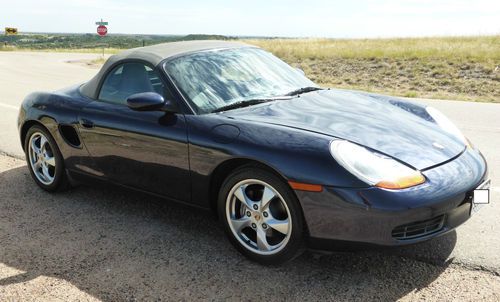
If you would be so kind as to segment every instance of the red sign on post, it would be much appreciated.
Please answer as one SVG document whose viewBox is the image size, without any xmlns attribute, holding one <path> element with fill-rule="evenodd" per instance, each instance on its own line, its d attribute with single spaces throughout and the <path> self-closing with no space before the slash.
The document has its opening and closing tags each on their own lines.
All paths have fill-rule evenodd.
<svg viewBox="0 0 500 302">
<path fill-rule="evenodd" d="M 103 25 L 101 25 L 97 27 L 97 33 L 101 36 L 105 36 L 107 33 L 107 27 Z"/>
</svg>

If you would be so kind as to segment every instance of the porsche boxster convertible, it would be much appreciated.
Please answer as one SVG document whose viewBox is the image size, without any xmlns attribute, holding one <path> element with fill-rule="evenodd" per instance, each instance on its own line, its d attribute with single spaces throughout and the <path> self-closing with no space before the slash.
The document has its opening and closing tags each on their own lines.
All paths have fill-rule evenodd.
<svg viewBox="0 0 500 302">
<path fill-rule="evenodd" d="M 419 242 L 447 233 L 466 221 L 480 204 L 488 202 L 487 164 L 482 155 L 446 116 L 435 109 L 397 98 L 356 91 L 321 88 L 306 77 L 303 72 L 290 66 L 263 49 L 242 43 L 221 41 L 193 41 L 162 44 L 128 50 L 110 57 L 96 76 L 85 83 L 57 91 L 33 93 L 26 97 L 20 110 L 18 126 L 30 173 L 38 186 L 51 193 L 93 178 L 216 212 L 232 244 L 247 257 L 264 264 L 276 264 L 292 259 L 307 247 L 322 248 L 332 242 L 384 245 L 401 245 Z"/>
</svg>

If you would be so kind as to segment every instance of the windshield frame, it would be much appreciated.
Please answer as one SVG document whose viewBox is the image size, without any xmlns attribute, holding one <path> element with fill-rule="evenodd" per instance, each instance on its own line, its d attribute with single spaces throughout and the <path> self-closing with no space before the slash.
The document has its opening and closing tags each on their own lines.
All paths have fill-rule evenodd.
<svg viewBox="0 0 500 302">
<path fill-rule="evenodd" d="M 220 52 L 233 50 L 244 49 L 254 49 L 263 51 L 268 53 L 274 56 L 274 54 L 259 47 L 251 45 L 247 45 L 247 46 L 217 48 L 214 48 L 187 52 L 175 55 L 167 58 L 160 63 L 161 69 L 170 83 L 174 88 L 178 94 L 182 99 L 193 115 L 199 115 L 212 114 L 216 112 L 212 111 L 207 112 L 203 111 L 199 111 L 197 106 L 185 94 L 182 89 L 178 86 L 173 78 L 168 71 L 167 66 L 171 61 L 187 56 L 200 53 L 213 52 Z M 275 56 L 279 60 L 293 69 L 294 67 L 283 61 L 279 58 Z M 313 82 L 304 74 L 302 75 L 316 86 L 317 84 Z M 283 95 L 277 95 L 269 97 L 280 97 Z"/>
</svg>

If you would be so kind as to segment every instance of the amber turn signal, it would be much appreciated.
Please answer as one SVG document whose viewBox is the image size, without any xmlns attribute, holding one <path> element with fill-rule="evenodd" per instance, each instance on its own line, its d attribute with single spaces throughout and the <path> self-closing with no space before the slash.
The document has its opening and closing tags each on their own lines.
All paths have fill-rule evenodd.
<svg viewBox="0 0 500 302">
<path fill-rule="evenodd" d="M 389 181 L 387 180 L 381 181 L 376 184 L 377 187 L 388 189 L 402 189 L 407 188 L 421 184 L 425 182 L 425 177 L 420 173 L 415 173 L 414 175 L 410 175 L 401 177 L 397 179 Z"/>
<path fill-rule="evenodd" d="M 323 189 L 322 185 L 312 184 L 301 183 L 292 181 L 287 182 L 289 183 L 292 189 L 297 190 L 315 192 L 321 192 Z"/>
</svg>

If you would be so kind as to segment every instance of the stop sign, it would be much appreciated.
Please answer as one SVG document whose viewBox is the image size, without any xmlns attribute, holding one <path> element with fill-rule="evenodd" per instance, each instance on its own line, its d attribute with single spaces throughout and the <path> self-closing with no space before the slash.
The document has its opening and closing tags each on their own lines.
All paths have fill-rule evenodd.
<svg viewBox="0 0 500 302">
<path fill-rule="evenodd" d="M 103 25 L 101 25 L 97 27 L 97 33 L 101 36 L 105 36 L 107 33 L 107 27 Z"/>
</svg>

